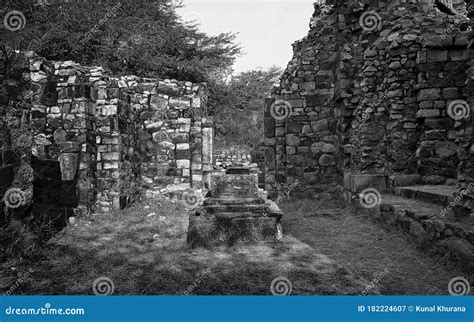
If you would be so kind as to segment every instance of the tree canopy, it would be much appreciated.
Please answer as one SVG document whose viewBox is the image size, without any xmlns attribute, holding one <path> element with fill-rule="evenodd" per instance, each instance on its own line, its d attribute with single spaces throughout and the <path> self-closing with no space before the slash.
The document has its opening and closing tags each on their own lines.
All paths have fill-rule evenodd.
<svg viewBox="0 0 474 322">
<path fill-rule="evenodd" d="M 278 67 L 274 66 L 266 70 L 259 69 L 241 73 L 232 77 L 229 81 L 218 83 L 210 87 L 211 91 L 210 96 L 210 106 L 214 107 L 215 126 L 216 136 L 218 144 L 227 145 L 231 144 L 244 145 L 255 147 L 262 143 L 263 123 L 263 100 L 270 96 L 273 85 L 277 82 L 283 71 Z"/>
<path fill-rule="evenodd" d="M 239 45 L 235 44 L 235 35 L 231 33 L 223 33 L 211 36 L 201 32 L 196 24 L 182 21 L 175 10 L 183 5 L 175 0 L 143 1 L 89 1 L 71 0 L 62 2 L 57 0 L 48 5 L 49 1 L 43 1 L 41 5 L 30 0 L 14 0 L 0 10 L 3 16 L 11 10 L 17 10 L 23 13 L 26 19 L 25 29 L 13 32 L 2 29 L 3 36 L 13 36 L 22 50 L 33 50 L 43 57 L 53 60 L 71 60 L 84 64 L 104 66 L 116 75 L 129 74 L 146 77 L 171 78 L 196 82 L 207 81 L 214 77 L 229 74 L 234 61 L 241 51 Z"/>
<path fill-rule="evenodd" d="M 282 72 L 279 68 L 273 67 L 267 70 L 255 70 L 231 76 L 233 63 L 241 53 L 241 48 L 235 41 L 237 36 L 232 33 L 221 33 L 217 35 L 209 35 L 201 31 L 196 23 L 182 21 L 176 10 L 183 7 L 180 0 L 42 0 L 6 0 L 7 5 L 0 8 L 1 17 L 14 10 L 20 11 L 25 17 L 26 23 L 23 29 L 16 31 L 0 30 L 0 38 L 3 42 L 12 41 L 22 50 L 33 50 L 41 56 L 51 60 L 70 60 L 86 65 L 97 65 L 106 68 L 113 75 L 134 75 L 153 78 L 169 78 L 186 81 L 207 83 L 210 92 L 209 109 L 214 116 L 217 140 L 225 144 L 231 144 L 255 146 L 261 143 L 261 134 L 263 130 L 262 107 L 262 100 L 270 94 L 271 88 Z"/>
</svg>

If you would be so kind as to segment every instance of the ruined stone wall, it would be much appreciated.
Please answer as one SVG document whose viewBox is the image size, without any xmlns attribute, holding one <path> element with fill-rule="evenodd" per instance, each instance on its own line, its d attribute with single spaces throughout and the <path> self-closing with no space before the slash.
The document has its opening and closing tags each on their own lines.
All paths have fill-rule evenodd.
<svg viewBox="0 0 474 322">
<path fill-rule="evenodd" d="M 10 205 L 13 213 L 9 213 L 16 219 L 22 219 L 23 211 L 31 205 L 33 193 L 33 180 L 31 168 L 31 157 L 32 135 L 26 130 L 29 124 L 30 110 L 32 100 L 31 91 L 32 83 L 29 76 L 29 65 L 28 60 L 25 56 L 17 54 L 9 49 L 5 49 L 0 52 L 0 156 L 0 198 Z M 0 225 L 5 225 L 8 219 L 6 209 L 3 205 L 0 209 Z"/>
<path fill-rule="evenodd" d="M 466 28 L 466 18 L 447 15 L 434 7 L 433 1 L 401 1 L 395 2 L 373 1 L 329 1 L 323 14 L 313 18 L 308 36 L 294 44 L 294 56 L 282 78 L 280 86 L 274 90 L 274 98 L 266 101 L 265 108 L 266 163 L 266 184 L 268 190 L 278 194 L 298 179 L 301 183 L 295 193 L 308 194 L 325 190 L 341 182 L 346 172 L 378 174 L 388 177 L 407 174 L 436 175 L 443 180 L 450 178 L 473 180 L 468 166 L 472 161 L 472 116 L 455 120 L 451 112 L 455 101 L 469 101 L 469 91 L 466 87 L 466 74 L 468 59 L 471 51 L 468 47 L 471 34 Z M 464 107 L 465 116 L 471 113 L 470 107 Z"/>
<path fill-rule="evenodd" d="M 214 157 L 214 164 L 219 167 L 227 167 L 233 164 L 245 164 L 247 165 L 252 163 L 252 149 L 246 147 L 242 147 L 234 146 L 236 147 L 224 148 L 220 148 L 215 150 Z"/>
<path fill-rule="evenodd" d="M 212 142 L 213 136 L 212 119 L 207 116 L 206 106 L 207 102 L 206 95 L 206 88 L 204 84 L 194 84 L 187 82 L 166 81 L 159 82 L 157 87 L 148 89 L 150 93 L 148 105 L 142 107 L 141 118 L 145 125 L 141 135 L 142 143 L 143 172 L 144 180 L 149 195 L 160 194 L 175 194 L 192 186 L 200 190 L 205 182 L 209 182 L 210 174 L 212 170 Z"/>
<path fill-rule="evenodd" d="M 23 204 L 36 206 L 107 211 L 122 209 L 147 192 L 165 194 L 192 188 L 201 189 L 204 182 L 209 181 L 212 168 L 212 119 L 207 118 L 205 85 L 165 80 L 147 79 L 131 76 L 116 78 L 110 76 L 100 67 L 85 67 L 70 61 L 64 62 L 48 61 L 32 53 L 19 53 L 6 49 L 0 58 L 2 74 L 0 131 L 1 129 L 0 199 L 9 188 L 15 187 L 16 172 L 29 174 L 24 183 L 19 185 L 31 200 Z"/>
<path fill-rule="evenodd" d="M 31 108 L 31 121 L 30 128 L 33 134 L 32 163 L 36 178 L 35 201 L 45 204 L 52 204 L 74 208 L 80 204 L 86 207 L 90 207 L 94 201 L 94 179 L 95 168 L 93 164 L 95 160 L 95 137 L 91 136 L 95 128 L 95 119 L 93 103 L 90 98 L 90 90 L 85 69 L 77 64 L 70 62 L 50 62 L 29 52 L 30 74 L 33 85 L 32 90 L 33 100 Z M 56 195 L 60 196 L 59 200 L 55 200 Z M 56 183 L 51 186 L 50 181 Z"/>
</svg>

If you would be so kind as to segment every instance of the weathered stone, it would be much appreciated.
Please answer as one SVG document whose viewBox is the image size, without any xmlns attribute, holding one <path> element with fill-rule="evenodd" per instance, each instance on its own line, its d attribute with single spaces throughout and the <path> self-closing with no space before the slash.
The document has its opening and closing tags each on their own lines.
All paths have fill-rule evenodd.
<svg viewBox="0 0 474 322">
<path fill-rule="evenodd" d="M 421 101 L 430 100 L 434 101 L 433 100 L 441 99 L 441 90 L 436 88 L 432 88 L 432 89 L 421 89 L 418 95 L 418 100 Z"/>
<path fill-rule="evenodd" d="M 328 166 L 332 166 L 336 165 L 336 162 L 334 156 L 326 154 L 323 154 L 319 159 L 319 164 L 322 166 L 326 167 Z"/>
<path fill-rule="evenodd" d="M 178 170 L 179 169 L 189 169 L 190 167 L 190 160 L 177 160 L 176 162 Z"/>
<path fill-rule="evenodd" d="M 456 152 L 456 148 L 452 143 L 446 142 L 439 142 L 441 143 L 437 143 L 435 149 L 437 155 L 442 158 L 448 158 L 452 156 L 456 155 L 457 151 Z"/>
<path fill-rule="evenodd" d="M 316 142 L 318 143 L 314 143 L 311 147 L 311 152 L 314 153 L 333 153 L 336 151 L 336 147 L 334 145 L 322 142 Z"/>
<path fill-rule="evenodd" d="M 440 62 L 447 61 L 448 59 L 448 52 L 445 50 L 429 50 L 428 53 L 427 59 L 428 63 L 435 62 Z"/>
<path fill-rule="evenodd" d="M 298 146 L 300 141 L 299 137 L 295 135 L 291 134 L 290 134 L 286 136 L 286 144 L 289 146 Z"/>
<path fill-rule="evenodd" d="M 328 130 L 328 121 L 325 119 L 317 121 L 311 123 L 311 126 L 313 130 L 313 132 L 317 132 L 315 133 L 326 131 Z"/>
<path fill-rule="evenodd" d="M 440 110 L 436 109 L 424 109 L 417 112 L 416 116 L 420 118 L 433 117 L 437 117 L 441 115 Z"/>
<path fill-rule="evenodd" d="M 77 173 L 78 167 L 78 154 L 76 153 L 62 153 L 60 156 L 60 164 L 62 179 L 64 181 L 72 181 L 74 180 Z"/>
</svg>

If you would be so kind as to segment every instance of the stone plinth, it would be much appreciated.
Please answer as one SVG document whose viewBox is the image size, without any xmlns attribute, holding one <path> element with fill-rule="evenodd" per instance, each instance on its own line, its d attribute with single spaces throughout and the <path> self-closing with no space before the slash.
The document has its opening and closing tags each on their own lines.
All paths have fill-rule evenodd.
<svg viewBox="0 0 474 322">
<path fill-rule="evenodd" d="M 188 246 L 197 247 L 228 246 L 246 244 L 255 244 L 263 242 L 274 242 L 282 239 L 281 219 L 284 214 L 271 201 L 264 199 L 258 189 L 258 176 L 254 169 L 247 167 L 230 167 L 226 173 L 222 172 L 212 176 L 210 196 L 205 199 L 203 207 L 192 211 L 189 218 Z"/>
<path fill-rule="evenodd" d="M 387 189 L 386 176 L 379 174 L 357 174 L 345 173 L 344 178 L 344 188 L 354 193 L 359 193 L 366 189 L 376 189 L 380 192 L 385 192 Z"/>
<path fill-rule="evenodd" d="M 248 167 L 229 167 L 227 172 L 220 172 L 212 176 L 211 181 L 211 193 L 213 197 L 218 198 L 258 198 L 258 173 Z"/>
</svg>

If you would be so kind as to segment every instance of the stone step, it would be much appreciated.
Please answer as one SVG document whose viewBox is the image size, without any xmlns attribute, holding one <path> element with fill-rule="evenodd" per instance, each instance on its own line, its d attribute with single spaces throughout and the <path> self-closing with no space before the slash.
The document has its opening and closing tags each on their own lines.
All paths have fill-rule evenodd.
<svg viewBox="0 0 474 322">
<path fill-rule="evenodd" d="M 258 174 L 242 175 L 230 175 L 219 173 L 212 176 L 211 179 L 211 185 L 210 196 L 214 198 L 221 198 L 225 199 L 236 198 L 240 199 L 253 198 L 259 198 L 258 187 Z"/>
<path fill-rule="evenodd" d="M 462 190 L 453 186 L 439 185 L 435 185 L 431 186 L 419 186 L 395 188 L 394 191 L 396 195 L 411 199 L 419 200 L 443 206 L 445 207 L 444 211 L 452 214 L 458 218 L 468 220 L 473 219 L 474 195 L 474 191 L 466 189 Z"/>
<path fill-rule="evenodd" d="M 265 205 L 261 204 L 259 205 L 210 205 L 205 207 L 206 211 L 210 214 L 223 213 L 223 212 L 228 213 L 242 213 L 263 214 L 265 211 Z"/>
<path fill-rule="evenodd" d="M 238 166 L 234 165 L 227 168 L 226 173 L 229 175 L 247 175 L 251 173 L 252 172 L 256 172 L 258 169 L 248 166 Z"/>
<path fill-rule="evenodd" d="M 215 217 L 219 220 L 219 219 L 232 220 L 238 218 L 256 218 L 267 217 L 265 213 L 244 212 L 243 212 L 219 212 L 214 214 Z"/>
<path fill-rule="evenodd" d="M 443 213 L 445 207 L 430 202 L 388 194 L 383 194 L 380 205 L 369 209 L 363 208 L 358 205 L 357 209 L 367 212 L 374 218 L 378 219 L 388 226 L 394 226 L 412 236 L 419 245 L 431 245 L 436 251 L 454 255 L 454 258 L 461 260 L 474 268 L 474 220 L 470 218 L 459 220 L 448 214 Z"/>
<path fill-rule="evenodd" d="M 431 185 L 429 186 L 418 186 L 400 187 L 394 188 L 395 195 L 406 198 L 418 200 L 432 203 L 437 205 L 446 206 L 455 199 L 454 193 L 459 192 L 454 186 L 438 185 Z"/>
<path fill-rule="evenodd" d="M 204 202 L 204 206 L 217 205 L 253 205 L 264 204 L 264 200 L 260 198 L 207 198 Z"/>
</svg>

